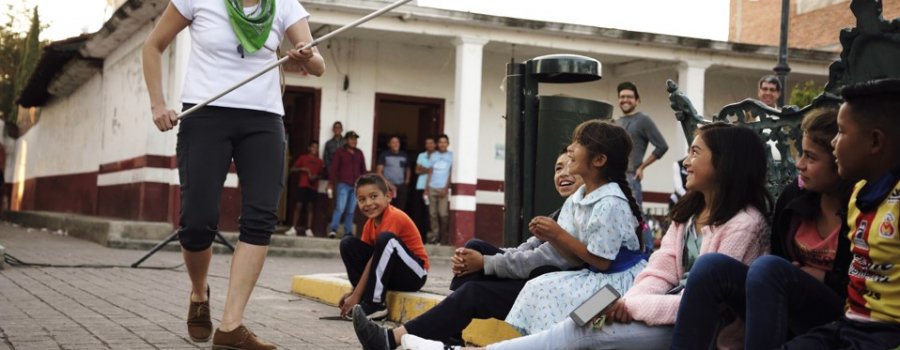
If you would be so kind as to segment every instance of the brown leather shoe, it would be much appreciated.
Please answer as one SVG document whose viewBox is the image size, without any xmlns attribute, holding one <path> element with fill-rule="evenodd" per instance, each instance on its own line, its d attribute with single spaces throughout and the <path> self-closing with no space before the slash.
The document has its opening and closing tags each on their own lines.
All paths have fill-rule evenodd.
<svg viewBox="0 0 900 350">
<path fill-rule="evenodd" d="M 212 325 L 210 316 L 209 295 L 209 287 L 207 287 L 207 300 L 202 302 L 190 302 L 189 311 L 187 319 L 187 325 L 189 337 L 196 342 L 206 342 L 210 340 L 212 333 Z"/>
<path fill-rule="evenodd" d="M 225 332 L 217 328 L 213 340 L 212 350 L 216 350 L 270 350 L 277 349 L 277 347 L 260 339 L 251 331 L 243 325 L 241 325 L 230 332 Z"/>
</svg>

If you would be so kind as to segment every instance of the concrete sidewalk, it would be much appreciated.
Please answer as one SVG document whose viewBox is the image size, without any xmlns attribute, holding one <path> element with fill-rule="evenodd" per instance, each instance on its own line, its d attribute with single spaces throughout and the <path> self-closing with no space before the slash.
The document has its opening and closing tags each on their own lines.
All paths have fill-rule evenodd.
<svg viewBox="0 0 900 350">
<path fill-rule="evenodd" d="M 0 273 L 0 349 L 176 349 L 209 348 L 210 343 L 195 344 L 187 338 L 185 320 L 188 305 L 189 281 L 183 267 L 165 270 L 135 269 L 124 267 L 94 268 L 24 267 L 7 265 Z M 292 276 L 320 273 L 342 273 L 344 269 L 339 259 L 273 257 L 269 256 L 244 318 L 245 324 L 263 338 L 285 349 L 360 349 L 349 321 L 321 321 L 318 317 L 338 315 L 337 308 L 296 296 L 291 293 Z M 87 241 L 39 230 L 16 227 L 8 223 L 0 223 L 0 242 L 7 254 L 26 262 L 57 264 L 95 264 L 127 266 L 143 255 L 143 251 L 112 249 Z M 211 305 L 214 324 L 218 324 L 226 292 L 230 255 L 215 255 L 210 269 Z M 150 258 L 144 265 L 160 267 L 180 265 L 180 253 L 162 251 Z M 450 276 L 449 264 L 437 261 L 432 264 L 434 285 L 429 277 L 429 288 L 446 289 L 447 278 L 442 280 L 437 276 Z"/>
</svg>

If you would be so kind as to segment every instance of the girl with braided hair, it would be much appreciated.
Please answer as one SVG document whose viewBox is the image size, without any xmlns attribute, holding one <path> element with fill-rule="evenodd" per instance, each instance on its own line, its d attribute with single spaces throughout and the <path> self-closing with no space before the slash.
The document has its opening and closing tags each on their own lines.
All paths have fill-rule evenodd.
<svg viewBox="0 0 900 350">
<path fill-rule="evenodd" d="M 580 124 L 574 132 L 572 144 L 567 148 L 569 173 L 584 178 L 584 184 L 565 202 L 557 222 L 546 216 L 535 217 L 529 224 L 530 231 L 538 238 L 548 242 L 564 257 L 582 269 L 547 274 L 529 281 L 517 298 L 505 320 L 524 334 L 539 332 L 565 319 L 568 314 L 607 283 L 623 295 L 630 287 L 634 279 L 646 264 L 641 255 L 641 226 L 642 217 L 626 180 L 627 161 L 633 144 L 623 128 L 607 122 L 592 120 Z"/>
</svg>

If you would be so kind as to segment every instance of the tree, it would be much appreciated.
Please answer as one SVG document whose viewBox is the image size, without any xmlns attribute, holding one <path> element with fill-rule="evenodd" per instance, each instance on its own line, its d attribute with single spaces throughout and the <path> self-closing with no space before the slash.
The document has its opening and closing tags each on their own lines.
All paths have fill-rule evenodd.
<svg viewBox="0 0 900 350">
<path fill-rule="evenodd" d="M 22 46 L 24 42 L 24 35 L 15 31 L 14 26 L 16 16 L 13 5 L 9 4 L 5 13 L 5 20 L 0 26 L 0 117 L 5 120 L 13 108 L 16 96 L 15 89 L 15 78 L 19 60 L 21 56 Z"/>
<path fill-rule="evenodd" d="M 8 122 L 16 123 L 18 107 L 15 101 L 19 94 L 27 83 L 38 62 L 41 52 L 41 43 L 39 37 L 42 30 L 37 7 L 33 8 L 30 27 L 26 35 L 15 31 L 14 24 L 16 16 L 10 4 L 6 22 L 0 25 L 0 111 L 2 118 Z"/>
<path fill-rule="evenodd" d="M 823 93 L 824 87 L 815 83 L 815 81 L 810 80 L 801 84 L 801 83 L 796 84 L 792 90 L 790 98 L 790 104 L 802 108 L 809 105 L 818 96 Z"/>
</svg>

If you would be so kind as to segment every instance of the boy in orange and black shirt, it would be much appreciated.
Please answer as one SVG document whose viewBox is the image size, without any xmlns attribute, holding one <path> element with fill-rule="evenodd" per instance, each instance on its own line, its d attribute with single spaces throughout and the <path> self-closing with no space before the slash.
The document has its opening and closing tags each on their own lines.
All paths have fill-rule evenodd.
<svg viewBox="0 0 900 350">
<path fill-rule="evenodd" d="M 873 349 L 894 349 L 900 346 L 900 232 L 897 227 L 900 216 L 900 125 L 900 79 L 881 79 L 848 86 L 842 90 L 843 104 L 838 115 L 838 134 L 832 142 L 840 177 L 858 181 L 848 206 L 849 239 L 853 256 L 848 273 L 850 281 L 848 288 L 847 309 L 845 316 L 830 324 L 816 328 L 784 345 L 784 349 L 832 349 L 836 348 Z"/>
<path fill-rule="evenodd" d="M 369 218 L 364 226 L 361 238 L 346 236 L 342 239 L 340 246 L 341 256 L 354 289 L 342 297 L 339 303 L 342 316 L 348 317 L 354 305 L 360 305 L 369 319 L 380 319 L 387 316 L 387 310 L 384 302 L 388 290 L 417 291 L 426 283 L 429 262 L 420 234 L 413 221 L 402 211 L 390 205 L 389 188 L 384 178 L 376 174 L 365 174 L 357 180 L 355 190 L 360 211 Z"/>
</svg>

